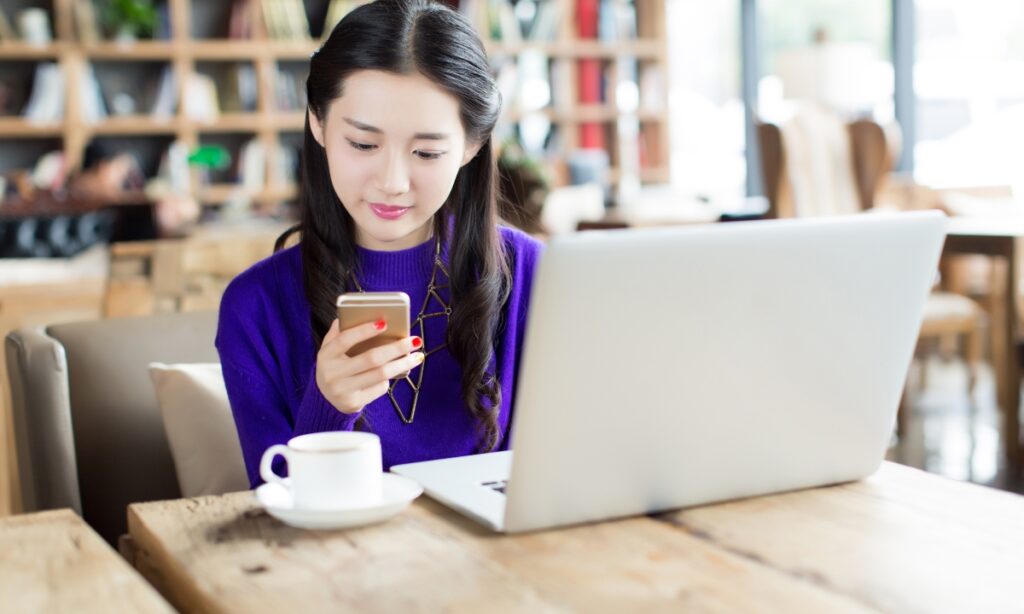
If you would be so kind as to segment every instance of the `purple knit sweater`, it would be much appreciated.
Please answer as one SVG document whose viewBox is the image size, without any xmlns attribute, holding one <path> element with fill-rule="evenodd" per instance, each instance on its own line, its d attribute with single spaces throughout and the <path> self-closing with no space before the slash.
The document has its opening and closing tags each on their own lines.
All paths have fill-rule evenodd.
<svg viewBox="0 0 1024 614">
<path fill-rule="evenodd" d="M 287 248 L 258 263 L 234 279 L 222 297 L 216 343 L 251 486 L 260 484 L 259 463 L 265 448 L 304 433 L 353 429 L 359 414 L 346 415 L 332 407 L 319 390 L 314 377 L 316 352 L 310 328 L 310 308 L 303 289 L 301 256 L 298 247 Z M 479 450 L 476 423 L 460 394 L 461 369 L 447 349 L 428 356 L 414 423 L 403 424 L 386 394 L 362 409 L 372 430 L 381 437 L 385 469 L 396 464 L 472 454 Z M 510 418 L 534 270 L 542 247 L 538 241 L 514 229 L 499 229 L 510 258 L 513 283 L 495 350 L 495 361 L 502 394 L 499 416 L 501 450 L 507 448 Z M 424 299 L 432 267 L 434 243 L 430 241 L 419 246 L 395 252 L 372 251 L 359 247 L 360 282 L 366 291 L 405 291 L 411 298 L 411 319 L 415 319 Z M 427 318 L 425 338 L 428 352 L 444 341 L 446 318 Z M 406 416 L 411 406 L 412 391 L 404 384 L 397 387 L 396 396 Z M 447 302 L 449 296 L 446 289 L 440 292 Z"/>
</svg>

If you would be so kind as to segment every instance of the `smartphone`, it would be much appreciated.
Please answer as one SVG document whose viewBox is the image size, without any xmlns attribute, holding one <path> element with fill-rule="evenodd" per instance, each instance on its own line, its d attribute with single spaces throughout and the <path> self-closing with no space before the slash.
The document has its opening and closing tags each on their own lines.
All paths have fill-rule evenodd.
<svg viewBox="0 0 1024 614">
<path fill-rule="evenodd" d="M 361 293 L 346 293 L 339 296 L 336 304 L 340 330 L 344 330 L 366 323 L 383 319 L 387 324 L 385 331 L 377 336 L 357 344 L 348 351 L 348 356 L 355 356 L 373 348 L 410 336 L 410 298 L 405 292 L 363 292 Z"/>
</svg>

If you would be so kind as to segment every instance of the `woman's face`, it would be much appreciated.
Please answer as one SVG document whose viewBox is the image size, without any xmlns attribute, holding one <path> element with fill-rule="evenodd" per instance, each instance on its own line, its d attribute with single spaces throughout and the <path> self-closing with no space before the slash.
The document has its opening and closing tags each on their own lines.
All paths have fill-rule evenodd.
<svg viewBox="0 0 1024 614">
<path fill-rule="evenodd" d="M 310 126 L 315 138 L 325 150 L 334 191 L 355 222 L 357 244 L 370 249 L 390 251 L 416 246 L 429 239 L 433 217 L 448 197 L 459 169 L 473 158 L 480 147 L 467 142 L 460 118 L 458 100 L 420 74 L 400 75 L 365 69 L 352 74 L 344 81 L 342 95 L 331 103 L 322 122 L 310 111 Z"/>
</svg>

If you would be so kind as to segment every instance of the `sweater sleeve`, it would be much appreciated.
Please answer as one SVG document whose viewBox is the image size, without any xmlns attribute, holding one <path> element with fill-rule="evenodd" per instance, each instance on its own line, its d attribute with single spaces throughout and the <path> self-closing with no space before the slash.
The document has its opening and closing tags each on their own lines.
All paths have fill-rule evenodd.
<svg viewBox="0 0 1024 614">
<path fill-rule="evenodd" d="M 225 383 L 250 483 L 254 487 L 263 481 L 259 474 L 259 464 L 265 450 L 272 445 L 287 442 L 291 437 L 312 432 L 331 430 L 352 430 L 360 414 L 345 414 L 335 409 L 321 394 L 315 380 L 315 364 L 310 369 L 301 389 L 296 391 L 288 390 L 293 377 L 283 370 L 281 355 L 294 349 L 288 347 L 286 335 L 274 335 L 282 329 L 261 299 L 260 288 L 247 273 L 232 282 L 222 297 L 216 343 L 222 366 Z"/>
</svg>

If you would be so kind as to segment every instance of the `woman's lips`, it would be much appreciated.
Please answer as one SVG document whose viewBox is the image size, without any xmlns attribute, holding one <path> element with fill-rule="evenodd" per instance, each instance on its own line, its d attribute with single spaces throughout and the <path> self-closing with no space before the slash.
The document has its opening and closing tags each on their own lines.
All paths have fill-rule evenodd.
<svg viewBox="0 0 1024 614">
<path fill-rule="evenodd" d="M 389 220 L 394 220 L 398 219 L 411 209 L 411 207 L 406 207 L 381 203 L 370 203 L 369 206 L 375 215 L 382 219 Z"/>
</svg>

